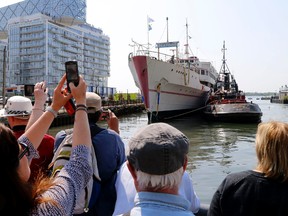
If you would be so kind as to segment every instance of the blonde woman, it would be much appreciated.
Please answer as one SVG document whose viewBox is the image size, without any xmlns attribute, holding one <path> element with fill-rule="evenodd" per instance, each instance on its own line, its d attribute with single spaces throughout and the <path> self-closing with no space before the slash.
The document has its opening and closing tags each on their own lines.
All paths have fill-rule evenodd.
<svg viewBox="0 0 288 216">
<path fill-rule="evenodd" d="M 256 139 L 256 153 L 258 162 L 255 170 L 249 170 L 228 175 L 221 184 L 213 196 L 208 215 L 214 216 L 218 215 L 225 216 L 243 215 L 247 216 L 268 215 L 279 216 L 288 215 L 288 124 L 280 122 L 260 123 L 257 130 Z"/>
</svg>

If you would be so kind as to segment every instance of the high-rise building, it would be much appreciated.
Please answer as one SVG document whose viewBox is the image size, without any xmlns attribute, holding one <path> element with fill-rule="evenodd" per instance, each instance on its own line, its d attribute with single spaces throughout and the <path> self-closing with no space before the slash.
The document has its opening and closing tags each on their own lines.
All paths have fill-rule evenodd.
<svg viewBox="0 0 288 216">
<path fill-rule="evenodd" d="M 65 71 L 64 61 L 77 60 L 80 74 L 84 76 L 90 91 L 97 91 L 102 97 L 107 97 L 116 90 L 112 88 L 108 88 L 108 78 L 110 75 L 110 40 L 109 36 L 105 35 L 102 30 L 86 23 L 86 0 L 26 0 L 6 7 L 0 8 L 0 36 L 2 40 L 7 42 L 7 62 L 6 87 L 16 86 L 35 83 L 44 80 L 47 82 L 51 93 L 54 88 Z"/>
</svg>

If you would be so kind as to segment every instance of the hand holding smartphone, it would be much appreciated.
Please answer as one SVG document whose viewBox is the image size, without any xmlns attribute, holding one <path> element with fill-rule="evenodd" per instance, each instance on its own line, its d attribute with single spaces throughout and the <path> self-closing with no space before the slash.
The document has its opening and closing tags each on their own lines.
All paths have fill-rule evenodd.
<svg viewBox="0 0 288 216">
<path fill-rule="evenodd" d="M 109 110 L 107 109 L 103 109 L 102 112 L 101 119 L 103 120 L 107 120 L 107 117 L 109 120 Z"/>
<path fill-rule="evenodd" d="M 68 61 L 66 62 L 65 63 L 65 68 L 67 83 L 67 88 L 68 92 L 71 92 L 71 90 L 68 83 L 73 82 L 75 86 L 78 86 L 79 82 L 79 74 L 77 61 Z"/>
</svg>

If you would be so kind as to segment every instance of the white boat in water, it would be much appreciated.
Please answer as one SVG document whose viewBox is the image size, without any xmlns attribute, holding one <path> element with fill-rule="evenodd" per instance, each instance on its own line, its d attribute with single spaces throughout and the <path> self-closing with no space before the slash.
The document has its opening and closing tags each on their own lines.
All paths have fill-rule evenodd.
<svg viewBox="0 0 288 216">
<path fill-rule="evenodd" d="M 161 121 L 172 118 L 191 113 L 204 108 L 208 99 L 209 93 L 217 78 L 218 73 L 210 62 L 201 61 L 195 56 L 189 56 L 189 52 L 188 39 L 186 40 L 185 57 L 179 57 L 178 47 L 179 41 L 160 43 L 155 44 L 158 51 L 152 51 L 146 48 L 142 45 L 134 42 L 134 52 L 129 54 L 129 67 L 134 79 L 136 86 L 140 89 L 147 112 L 149 122 Z M 173 54 L 169 55 L 160 52 L 160 48 L 166 48 L 169 47 L 174 47 Z M 188 33 L 188 26 L 186 23 L 186 29 Z M 176 57 L 174 54 L 176 51 Z"/>
</svg>

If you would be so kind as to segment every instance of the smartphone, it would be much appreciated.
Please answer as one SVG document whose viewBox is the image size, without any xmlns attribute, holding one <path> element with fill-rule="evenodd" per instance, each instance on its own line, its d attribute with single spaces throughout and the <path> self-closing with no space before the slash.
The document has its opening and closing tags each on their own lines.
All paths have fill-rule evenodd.
<svg viewBox="0 0 288 216">
<path fill-rule="evenodd" d="M 64 105 L 64 109 L 65 108 L 67 113 L 69 114 L 67 115 L 73 116 L 76 110 L 76 107 L 74 101 L 71 99 L 67 100 L 69 101 Z"/>
<path fill-rule="evenodd" d="M 72 92 L 71 91 L 69 87 L 69 83 L 72 82 L 73 82 L 75 86 L 78 86 L 79 82 L 79 74 L 77 61 L 68 61 L 66 62 L 65 63 L 65 69 L 67 82 L 67 86 L 68 92 Z"/>
<path fill-rule="evenodd" d="M 106 108 L 102 109 L 102 120 L 107 120 L 105 119 L 109 118 L 109 113 L 108 109 L 104 109 Z"/>
<path fill-rule="evenodd" d="M 27 96 L 33 96 L 34 94 L 34 85 L 24 85 L 24 95 Z"/>
</svg>

